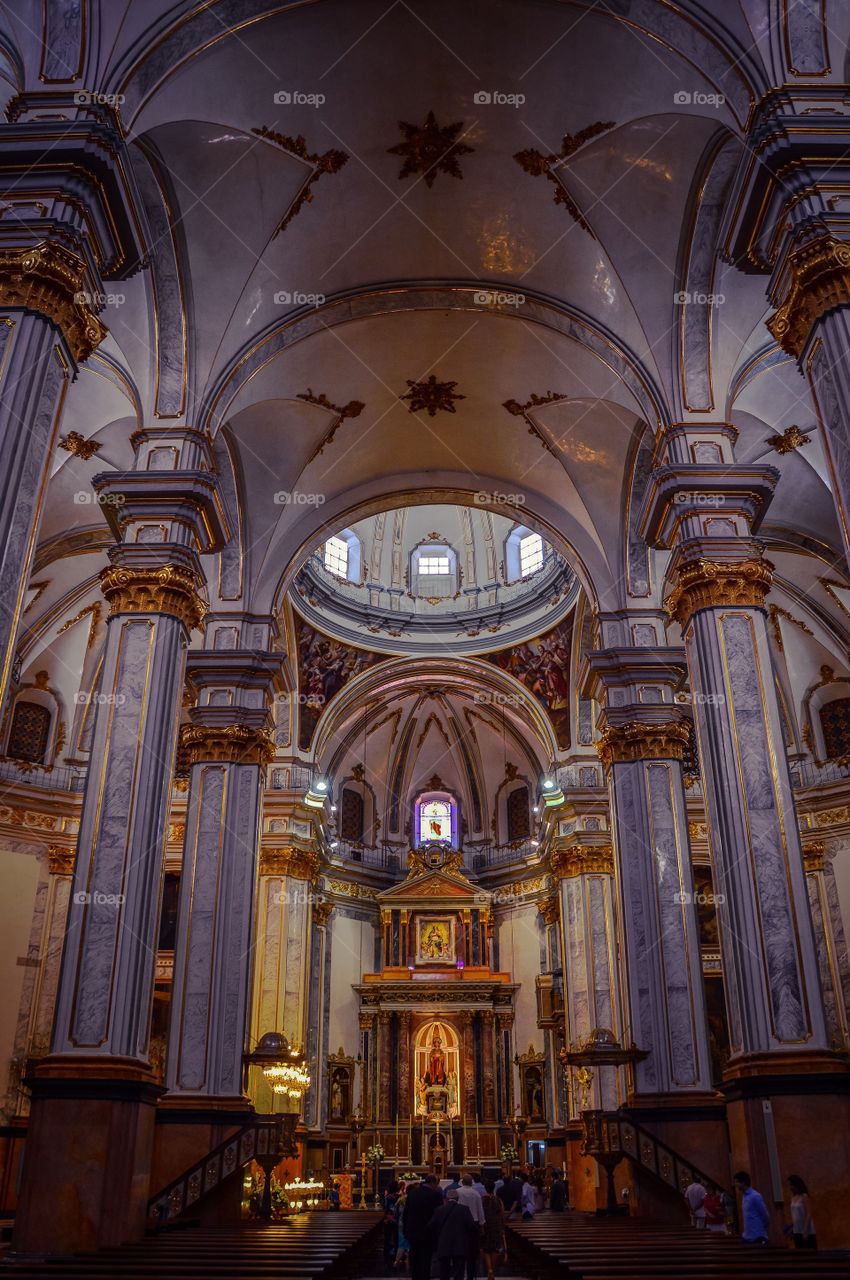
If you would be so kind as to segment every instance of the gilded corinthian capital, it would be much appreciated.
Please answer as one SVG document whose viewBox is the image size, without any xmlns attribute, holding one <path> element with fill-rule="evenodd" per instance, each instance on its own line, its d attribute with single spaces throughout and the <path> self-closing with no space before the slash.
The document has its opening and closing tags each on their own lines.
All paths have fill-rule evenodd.
<svg viewBox="0 0 850 1280">
<path fill-rule="evenodd" d="M 689 743 L 690 735 L 688 725 L 680 720 L 671 720 L 660 723 L 646 723 L 631 721 L 621 725 L 610 725 L 604 730 L 600 740 L 596 745 L 604 766 L 609 769 L 613 764 L 652 760 L 682 759 Z"/>
<path fill-rule="evenodd" d="M 121 613 L 165 613 L 178 617 L 190 631 L 201 626 L 206 612 L 206 606 L 197 591 L 198 581 L 195 575 L 177 566 L 168 564 L 155 568 L 129 568 L 113 566 L 102 571 L 100 580 L 102 592 L 110 604 L 110 615 Z"/>
<path fill-rule="evenodd" d="M 613 847 L 609 844 L 591 844 L 578 841 L 568 844 L 555 844 L 551 852 L 550 859 L 551 875 L 557 880 L 574 878 L 586 874 L 598 874 L 613 875 L 614 867 Z"/>
<path fill-rule="evenodd" d="M 59 244 L 44 241 L 22 251 L 0 250 L 0 306 L 11 309 L 20 308 L 35 312 L 49 320 L 59 328 L 75 361 L 80 362 L 93 354 L 108 332 L 91 307 L 89 297 L 85 289 L 85 265 L 82 259 Z"/>
<path fill-rule="evenodd" d="M 679 569 L 676 585 L 667 601 L 667 610 L 670 617 L 684 627 L 694 613 L 701 609 L 726 606 L 749 607 L 762 607 L 772 581 L 773 565 L 760 557 L 737 561 L 717 562 L 702 558 Z"/>
<path fill-rule="evenodd" d="M 275 746 L 266 732 L 259 728 L 235 724 L 226 726 L 183 725 L 180 732 L 180 746 L 190 764 L 214 762 L 225 763 L 266 765 L 274 758 Z"/>
<path fill-rule="evenodd" d="M 295 846 L 285 846 L 280 848 L 274 847 L 260 847 L 259 874 L 263 876 L 283 877 L 288 876 L 315 884 L 318 880 L 320 861 L 317 853 L 311 850 L 299 848 Z"/>
<path fill-rule="evenodd" d="M 790 255 L 788 261 L 790 280 L 784 300 L 767 322 L 767 326 L 779 345 L 789 354 L 797 358 L 802 354 L 812 328 L 818 319 L 829 310 L 850 304 L 850 245 L 829 234 L 824 234 L 804 244 Z"/>
</svg>

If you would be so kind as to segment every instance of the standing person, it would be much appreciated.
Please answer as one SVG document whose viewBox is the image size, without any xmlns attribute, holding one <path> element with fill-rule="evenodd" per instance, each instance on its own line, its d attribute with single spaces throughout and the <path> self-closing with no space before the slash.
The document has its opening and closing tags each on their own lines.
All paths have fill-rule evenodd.
<svg viewBox="0 0 850 1280">
<path fill-rule="evenodd" d="M 436 1210 L 429 1222 L 429 1230 L 436 1239 L 436 1252 L 440 1269 L 440 1280 L 463 1280 L 468 1271 L 470 1257 L 477 1257 L 478 1247 L 478 1229 L 468 1206 L 459 1202 L 459 1192 L 453 1188 L 448 1190 L 445 1203 Z M 481 1204 L 477 1193 L 471 1192 Z"/>
<path fill-rule="evenodd" d="M 522 1182 L 521 1200 L 522 1218 L 525 1220 L 532 1220 L 535 1216 L 537 1205 L 536 1188 L 525 1173 L 520 1175 Z"/>
<path fill-rule="evenodd" d="M 691 1225 L 698 1229 L 705 1229 L 705 1211 L 704 1204 L 707 1193 L 705 1186 L 695 1174 L 693 1179 L 684 1192 L 684 1196 L 689 1207 Z"/>
<path fill-rule="evenodd" d="M 506 1220 L 510 1218 L 515 1212 L 521 1212 L 522 1184 L 521 1179 L 509 1171 L 507 1176 L 496 1190 L 505 1210 Z"/>
<path fill-rule="evenodd" d="M 815 1225 L 812 1217 L 810 1201 L 807 1187 L 803 1179 L 797 1174 L 788 1175 L 787 1182 L 792 1194 L 790 1207 L 791 1213 L 791 1229 L 795 1249 L 817 1250 L 817 1243 Z"/>
<path fill-rule="evenodd" d="M 481 1171 L 473 1172 L 473 1186 L 477 1193 L 482 1197 L 485 1195 L 485 1184 L 482 1178 Z"/>
<path fill-rule="evenodd" d="M 750 1176 L 745 1170 L 734 1174 L 734 1182 L 742 1197 L 742 1210 L 743 1230 L 741 1238 L 745 1243 L 757 1245 L 766 1245 L 768 1240 L 769 1224 L 769 1212 L 761 1194 L 752 1188 Z"/>
<path fill-rule="evenodd" d="M 549 1203 L 550 1211 L 560 1213 L 565 1211 L 567 1204 L 567 1189 L 565 1180 L 561 1169 L 555 1169 L 553 1173 L 553 1179 L 550 1194 L 550 1201 Z"/>
<path fill-rule="evenodd" d="M 408 1257 L 410 1252 L 410 1245 L 404 1233 L 404 1214 L 407 1202 L 407 1183 L 400 1183 L 400 1194 L 396 1203 L 395 1210 L 397 1229 L 397 1245 L 394 1266 L 397 1270 L 406 1270 Z"/>
<path fill-rule="evenodd" d="M 703 1202 L 706 1230 L 712 1233 L 726 1233 L 726 1213 L 721 1195 L 717 1187 L 710 1183 L 707 1188 L 707 1193 Z"/>
<path fill-rule="evenodd" d="M 477 1233 L 483 1230 L 485 1223 L 485 1218 L 482 1199 L 476 1190 L 471 1174 L 464 1174 L 461 1180 L 461 1185 L 457 1192 L 458 1202 L 467 1207 L 476 1225 Z M 476 1235 L 475 1246 L 469 1257 L 467 1269 L 467 1280 L 474 1280 L 478 1249 L 478 1233 Z"/>
<path fill-rule="evenodd" d="M 489 1180 L 485 1184 L 485 1193 L 482 1199 L 485 1220 L 482 1237 L 481 1250 L 486 1268 L 487 1280 L 494 1280 L 495 1266 L 507 1260 L 507 1253 L 504 1228 L 505 1211 L 502 1202 L 495 1193 L 495 1184 Z"/>
<path fill-rule="evenodd" d="M 395 1211 L 396 1205 L 399 1198 L 399 1185 L 393 1180 L 384 1191 L 383 1198 L 384 1216 L 383 1220 L 384 1238 L 384 1261 L 387 1266 L 391 1266 L 395 1259 L 397 1248 L 397 1217 Z"/>
<path fill-rule="evenodd" d="M 411 1280 L 430 1280 L 431 1262 L 434 1249 L 434 1238 L 429 1225 L 433 1216 L 443 1203 L 436 1176 L 431 1174 L 421 1183 L 414 1185 L 408 1192 L 404 1215 L 404 1233 L 410 1247 Z"/>
</svg>

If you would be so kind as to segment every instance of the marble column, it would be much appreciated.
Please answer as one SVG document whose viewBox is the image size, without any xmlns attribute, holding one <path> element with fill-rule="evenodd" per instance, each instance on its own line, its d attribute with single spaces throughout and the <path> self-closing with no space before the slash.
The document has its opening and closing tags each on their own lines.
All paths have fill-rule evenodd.
<svg viewBox="0 0 850 1280">
<path fill-rule="evenodd" d="M 402 1120 L 407 1120 L 411 1114 L 411 1099 L 410 1072 L 411 1050 L 411 1013 L 405 1010 L 398 1014 L 398 1034 L 399 1038 L 398 1051 L 399 1108 L 399 1115 Z"/>
<path fill-rule="evenodd" d="M 322 1067 L 330 1050 L 327 1040 L 327 1017 L 329 1009 L 329 977 L 331 934 L 328 925 L 335 904 L 320 894 L 315 896 L 312 905 L 309 974 L 309 986 L 306 1052 L 312 1080 L 305 1102 L 305 1122 L 309 1127 L 324 1129 L 327 1119 L 327 1076 Z M 352 1081 L 352 1108 L 354 1082 Z"/>
<path fill-rule="evenodd" d="M 272 844 L 266 837 L 261 844 L 259 861 L 258 914 L 255 936 L 255 963 L 251 1040 L 254 1044 L 268 1031 L 279 1031 L 298 1047 L 307 1043 L 308 973 L 311 919 L 319 871 L 319 857 L 310 844 Z M 271 1111 L 271 1092 L 264 1081 L 254 1081 L 255 1103 L 259 1111 Z M 311 1073 L 319 1065 L 310 1063 Z"/>
<path fill-rule="evenodd" d="M 491 1010 L 485 1010 L 481 1016 L 482 1074 L 483 1116 L 484 1122 L 493 1122 L 497 1119 L 496 1110 L 496 1105 L 494 1041 L 495 1031 L 495 1013 Z"/>
<path fill-rule="evenodd" d="M 50 844 L 48 848 L 48 884 L 39 961 L 39 973 L 33 1000 L 28 1038 L 29 1054 L 34 1057 L 42 1057 L 49 1051 L 59 977 L 62 948 L 70 899 L 75 856 L 73 850 L 61 845 Z"/>
<path fill-rule="evenodd" d="M 611 648 L 588 653 L 586 692 L 601 704 L 599 749 L 608 780 L 618 871 L 630 1040 L 650 1055 L 634 1067 L 635 1098 L 675 1096 L 680 1102 L 711 1094 L 710 1060 L 704 992 L 681 761 L 689 742 L 688 724 L 674 696 L 686 677 L 683 651 L 656 645 L 639 648 Z"/>
<path fill-rule="evenodd" d="M 181 745 L 190 765 L 188 804 L 178 913 L 166 1079 L 168 1102 L 191 1098 L 242 1100 L 243 1057 L 249 1007 L 253 949 L 253 913 L 261 806 L 266 764 L 273 758 L 270 705 L 282 659 L 271 652 L 241 649 L 199 651 L 190 656 L 186 675 L 199 698 L 181 732 Z M 254 620 L 233 619 L 235 627 L 254 626 Z"/>
<path fill-rule="evenodd" d="M 566 1000 L 565 1020 L 568 1045 L 578 1048 L 596 1028 L 610 1030 L 621 1044 L 624 1035 L 617 970 L 616 925 L 616 903 L 614 885 L 614 858 L 609 833 L 582 832 L 555 840 L 551 853 L 551 874 L 558 884 L 563 932 L 564 985 Z M 603 1066 L 595 1074 L 585 1106 L 574 1083 L 571 1092 L 572 1115 L 576 1117 L 585 1109 L 614 1110 L 626 1100 L 621 1069 Z"/>
<path fill-rule="evenodd" d="M 462 1079 L 463 1111 L 469 1126 L 470 1120 L 474 1122 L 476 1111 L 475 1050 L 474 1043 L 473 1012 L 466 1010 L 461 1014 L 462 1032 L 462 1048 L 463 1060 Z"/>
<path fill-rule="evenodd" d="M 500 1084 L 500 1095 L 499 1108 L 504 1118 L 513 1113 L 512 1056 L 510 1040 L 514 1021 L 513 1011 L 499 1011 L 496 1015 L 497 1034 L 496 1061 Z"/>
<path fill-rule="evenodd" d="M 51 1053 L 37 1068 L 34 1079 L 30 1148 L 16 1229 L 16 1248 L 66 1249 L 121 1241 L 139 1235 L 144 1227 L 146 1184 L 139 1171 L 149 1159 L 153 1130 L 153 1103 L 158 1093 L 149 1064 L 149 1042 L 165 838 L 188 640 L 205 615 L 199 555 L 212 550 L 225 539 L 208 441 L 198 433 L 176 428 L 135 433 L 136 471 L 95 477 L 115 532 L 125 540 L 110 552 L 111 565 L 102 573 L 101 586 L 110 607 L 103 663 L 102 697 L 96 708 L 90 767 L 82 805 L 75 871 L 59 983 Z M 46 1228 L 43 1219 L 45 1196 L 54 1208 Z"/>
<path fill-rule="evenodd" d="M 848 1032 L 848 1006 L 850 994 L 850 968 L 835 878 L 826 856 L 825 842 L 810 839 L 803 842 L 803 857 L 808 895 L 817 948 L 819 970 L 824 999 L 827 1028 L 831 1044 L 836 1050 L 845 1051 L 850 1043 Z"/>
<path fill-rule="evenodd" d="M 360 1109 L 367 1122 L 374 1122 L 376 1115 L 372 1082 L 374 1074 L 373 1067 L 376 1060 L 376 1046 L 377 1016 L 374 1012 L 361 1010 L 359 1014 L 359 1025 L 361 1036 L 360 1055 L 362 1059 L 361 1074 Z"/>
<path fill-rule="evenodd" d="M 0 183 L 0 380 L 0 522 L 0 697 L 4 694 L 11 674 L 16 636 L 22 612 L 65 395 L 79 365 L 93 353 L 108 332 L 97 313 L 103 310 L 105 280 L 126 279 L 141 267 L 147 236 L 125 143 L 110 110 L 93 103 L 79 106 L 70 92 L 13 96 L 7 107 L 7 122 L 0 125 L 4 163 Z"/>
<path fill-rule="evenodd" d="M 379 1042 L 378 1046 L 379 1064 L 378 1097 L 378 1119 L 381 1124 L 388 1124 L 392 1119 L 391 1074 L 392 1056 L 392 1013 L 382 1010 L 378 1016 L 378 1030 Z"/>
<path fill-rule="evenodd" d="M 846 164 L 846 137 L 838 121 L 846 112 L 846 100 L 840 85 L 791 82 L 764 95 L 753 113 L 749 138 L 728 196 L 726 223 L 722 232 L 724 257 L 747 274 L 764 274 L 769 301 L 775 309 L 767 321 L 768 331 L 808 379 L 814 399 L 846 554 L 850 560 L 850 266 L 850 245 L 845 204 L 836 186 L 836 175 Z M 785 440 L 786 447 L 797 448 L 806 439 L 798 433 Z"/>
</svg>

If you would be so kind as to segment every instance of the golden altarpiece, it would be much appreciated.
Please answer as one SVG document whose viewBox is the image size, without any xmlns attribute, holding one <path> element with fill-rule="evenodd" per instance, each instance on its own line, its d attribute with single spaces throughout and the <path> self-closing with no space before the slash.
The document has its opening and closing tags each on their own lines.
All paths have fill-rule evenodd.
<svg viewBox="0 0 850 1280">
<path fill-rule="evenodd" d="M 493 966 L 492 895 L 475 887 L 462 872 L 462 853 L 435 842 L 410 851 L 407 879 L 378 895 L 381 938 L 381 969 L 364 975 L 354 989 L 359 998 L 361 1071 L 359 1109 L 365 1123 L 365 1138 L 382 1146 L 387 1156 L 402 1164 L 429 1168 L 442 1175 L 450 1165 L 497 1160 L 503 1138 L 500 1119 L 510 1114 L 511 1088 L 510 1040 L 517 985 Z"/>
</svg>

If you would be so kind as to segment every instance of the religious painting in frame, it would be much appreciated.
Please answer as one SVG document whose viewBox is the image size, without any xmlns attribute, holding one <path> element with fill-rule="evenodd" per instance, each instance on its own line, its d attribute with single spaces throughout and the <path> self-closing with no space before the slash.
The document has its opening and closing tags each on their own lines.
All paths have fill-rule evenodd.
<svg viewBox="0 0 850 1280">
<path fill-rule="evenodd" d="M 456 963 L 454 921 L 452 916 L 438 917 L 417 917 L 416 926 L 416 950 L 415 955 L 417 964 L 430 964 L 437 963 L 452 964 Z"/>
</svg>

